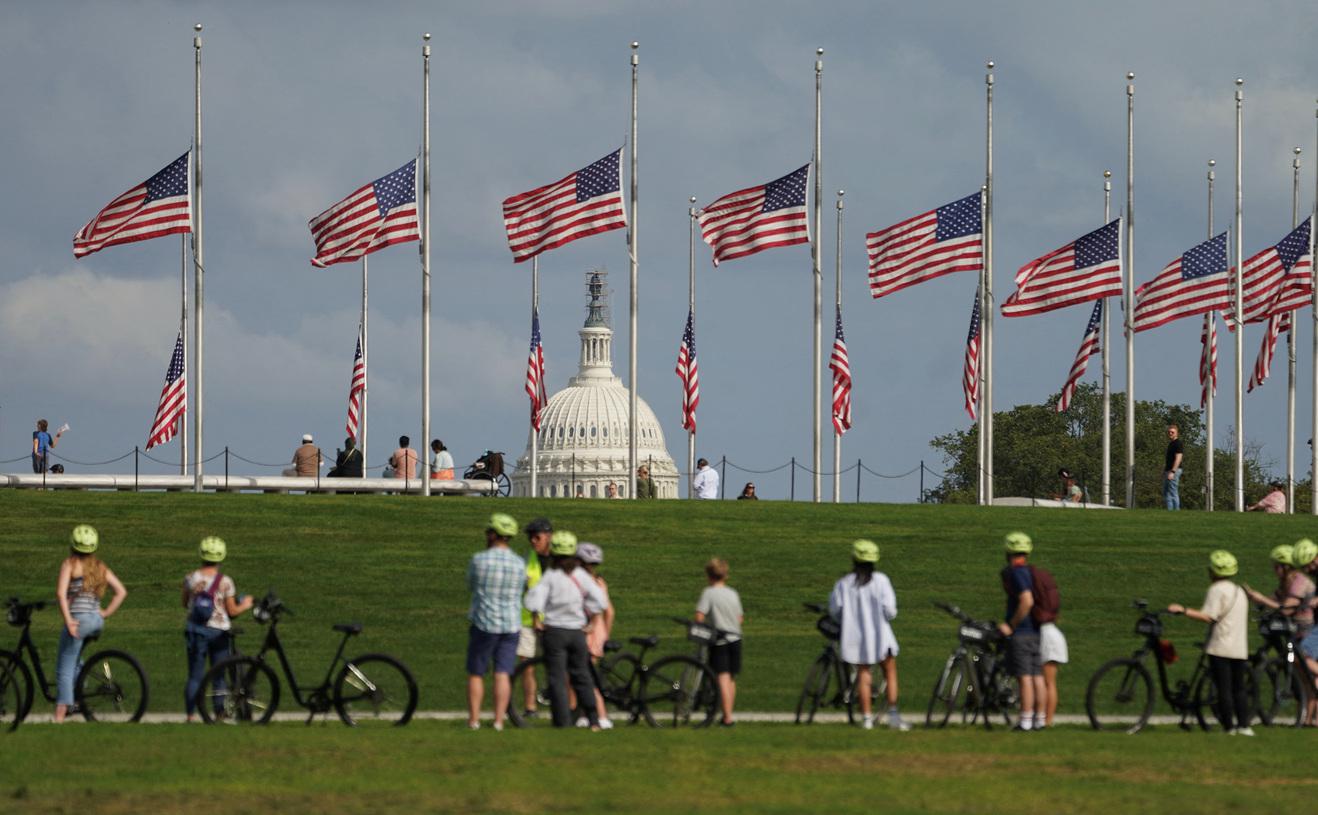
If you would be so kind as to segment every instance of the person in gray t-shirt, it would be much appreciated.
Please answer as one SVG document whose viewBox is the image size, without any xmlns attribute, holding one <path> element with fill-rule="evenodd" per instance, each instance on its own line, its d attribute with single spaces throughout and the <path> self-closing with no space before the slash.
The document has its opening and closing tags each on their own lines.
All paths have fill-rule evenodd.
<svg viewBox="0 0 1318 815">
<path fill-rule="evenodd" d="M 739 594 L 726 584 L 729 564 L 720 558 L 713 558 L 704 567 L 710 585 L 703 591 L 698 602 L 695 617 L 696 621 L 708 624 L 719 631 L 719 635 L 710 649 L 709 657 L 711 667 L 718 676 L 722 713 L 721 726 L 729 727 L 733 725 L 733 709 L 736 691 L 736 677 L 741 671 L 741 644 L 744 616 Z"/>
</svg>

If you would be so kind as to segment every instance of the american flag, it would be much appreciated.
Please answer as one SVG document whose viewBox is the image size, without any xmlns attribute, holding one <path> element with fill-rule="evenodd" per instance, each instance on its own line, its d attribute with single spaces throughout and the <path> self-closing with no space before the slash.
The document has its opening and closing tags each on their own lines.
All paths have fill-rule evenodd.
<svg viewBox="0 0 1318 815">
<path fill-rule="evenodd" d="M 73 237 L 74 258 L 80 258 L 106 247 L 192 231 L 191 197 L 189 193 L 190 151 L 179 158 L 141 184 L 119 196 L 107 205 Z"/>
<path fill-rule="evenodd" d="M 1269 316 L 1265 334 L 1246 391 L 1250 392 L 1264 383 L 1270 375 L 1270 370 L 1279 336 L 1289 331 L 1291 327 L 1290 312 L 1283 312 Z"/>
<path fill-rule="evenodd" d="M 1309 249 L 1310 217 L 1289 233 L 1278 243 L 1263 250 L 1244 262 L 1242 277 L 1242 306 L 1243 322 L 1260 322 L 1275 314 L 1309 305 L 1312 282 Z M 1228 327 L 1234 331 L 1234 303 L 1230 303 Z"/>
<path fill-rule="evenodd" d="M 972 421 L 977 419 L 979 377 L 978 362 L 981 316 L 979 291 L 976 290 L 966 347 L 965 360 L 963 371 L 963 389 L 965 397 L 965 409 Z"/>
<path fill-rule="evenodd" d="M 530 399 L 530 418 L 533 429 L 538 432 L 541 428 L 541 414 L 548 401 L 545 385 L 545 365 L 539 319 L 537 309 L 533 309 L 530 344 L 526 377 L 525 389 Z"/>
<path fill-rule="evenodd" d="M 187 386 L 185 372 L 185 357 L 183 336 L 181 330 L 178 335 L 168 368 L 166 377 L 146 446 L 147 450 L 170 441 L 178 431 L 180 421 L 187 409 Z"/>
<path fill-rule="evenodd" d="M 699 216 L 702 238 L 714 251 L 713 262 L 716 267 L 721 261 L 744 257 L 766 249 L 806 243 L 810 241 L 807 208 L 807 186 L 810 164 L 767 184 L 741 190 L 721 197 L 704 208 Z"/>
<path fill-rule="evenodd" d="M 1231 278 L 1228 274 L 1227 245 L 1227 232 L 1222 233 L 1195 246 L 1167 265 L 1157 277 L 1139 287 L 1135 293 L 1134 326 L 1136 332 L 1154 328 L 1176 319 L 1227 308 L 1231 302 Z"/>
<path fill-rule="evenodd" d="M 1202 349 L 1199 373 L 1199 378 L 1201 385 L 1201 409 L 1206 406 L 1211 391 L 1215 396 L 1217 387 L 1217 346 L 1216 323 L 1215 315 L 1210 312 L 1206 317 L 1204 327 L 1201 333 L 1201 341 Z"/>
<path fill-rule="evenodd" d="M 681 344 L 679 350 L 675 372 L 681 381 L 683 389 L 682 408 L 682 427 L 691 432 L 696 431 L 696 410 L 699 403 L 699 378 L 694 331 L 693 313 L 689 310 Z"/>
<path fill-rule="evenodd" d="M 833 374 L 832 416 L 835 433 L 840 436 L 851 427 L 851 393 L 852 381 L 846 344 L 843 332 L 840 304 L 836 311 L 836 322 L 835 337 L 829 367 Z"/>
<path fill-rule="evenodd" d="M 1120 252 L 1121 219 L 1117 219 L 1065 246 L 1030 262 L 1018 270 L 1015 280 L 1018 288 L 1003 305 L 1001 310 L 1004 317 L 1028 316 L 1120 294 L 1122 283 L 1122 262 Z"/>
<path fill-rule="evenodd" d="M 620 166 L 622 147 L 596 162 L 553 183 L 506 199 L 502 205 L 509 246 L 516 262 L 523 262 L 541 253 L 564 245 L 580 238 L 626 227 L 627 223 L 622 194 Z"/>
<path fill-rule="evenodd" d="M 311 259 L 312 265 L 321 268 L 337 263 L 354 261 L 390 245 L 420 239 L 419 211 L 417 205 L 416 159 L 398 169 L 358 189 L 311 220 L 309 225 L 316 248 L 316 256 Z"/>
<path fill-rule="evenodd" d="M 1057 413 L 1064 412 L 1068 409 L 1078 381 L 1085 373 L 1090 357 L 1100 350 L 1100 327 L 1102 318 L 1103 300 L 1098 300 L 1095 304 L 1084 335 L 1066 382 L 1063 387 L 1056 408 Z"/>
<path fill-rule="evenodd" d="M 904 288 L 953 272 L 980 272 L 983 267 L 982 237 L 982 193 L 977 193 L 866 236 L 869 259 L 869 282 L 872 296 L 876 299 Z"/>
<path fill-rule="evenodd" d="M 347 436 L 355 440 L 359 438 L 362 397 L 366 389 L 366 370 L 363 349 L 363 337 L 360 327 L 357 341 L 349 392 L 346 428 Z"/>
</svg>

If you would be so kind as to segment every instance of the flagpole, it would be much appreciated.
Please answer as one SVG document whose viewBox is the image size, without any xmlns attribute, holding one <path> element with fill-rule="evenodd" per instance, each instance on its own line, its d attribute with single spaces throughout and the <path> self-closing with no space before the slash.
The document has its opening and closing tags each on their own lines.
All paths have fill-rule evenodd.
<svg viewBox="0 0 1318 815">
<path fill-rule="evenodd" d="M 1294 514 L 1295 470 L 1296 391 L 1296 349 L 1295 338 L 1297 330 L 1298 309 L 1293 309 L 1290 314 L 1290 327 L 1287 333 L 1288 367 L 1287 436 L 1286 459 L 1287 485 L 1287 499 L 1286 508 L 1287 514 Z M 1298 226 L 1298 219 L 1300 199 L 1299 187 L 1300 177 L 1300 156 L 1302 149 L 1296 145 L 1292 165 L 1293 173 L 1292 196 L 1292 231 Z"/>
<path fill-rule="evenodd" d="M 637 254 L 638 186 L 637 172 L 638 98 L 638 42 L 632 41 L 631 46 L 631 97 L 630 158 L 630 216 L 628 220 L 629 288 L 629 450 L 628 499 L 636 499 L 638 455 L 638 429 L 637 425 L 639 390 L 637 363 L 638 258 Z"/>
<path fill-rule="evenodd" d="M 425 451 L 429 450 L 430 438 L 430 321 L 431 299 L 430 256 L 430 201 L 431 187 L 430 164 L 430 33 L 423 33 L 423 60 L 423 206 L 424 216 L 421 239 L 422 271 L 422 341 L 421 356 L 422 438 L 421 443 L 423 454 L 420 458 L 422 489 L 422 496 L 428 496 L 432 493 Z"/>
<path fill-rule="evenodd" d="M 985 266 L 981 264 L 978 293 L 979 318 L 978 335 L 979 351 L 976 355 L 976 369 L 974 373 L 977 385 L 976 392 L 976 403 L 978 431 L 977 440 L 978 471 L 977 476 L 977 504 L 986 505 L 986 429 L 984 417 L 984 396 L 986 389 L 985 381 L 983 322 L 987 304 L 985 285 Z M 981 186 L 981 223 L 983 229 L 987 223 L 986 210 L 987 186 Z M 987 250 L 982 250 L 982 256 L 988 258 Z M 982 232 L 982 236 L 988 233 Z"/>
<path fill-rule="evenodd" d="M 695 227 L 697 219 L 696 196 L 690 196 L 689 201 L 689 312 L 694 326 L 695 292 L 695 263 L 694 240 Z M 695 464 L 696 430 L 694 425 L 688 428 L 687 437 L 687 456 L 688 498 L 694 498 L 693 487 Z M 686 387 L 684 382 L 684 392 Z"/>
<path fill-rule="evenodd" d="M 814 183 L 814 212 L 815 232 L 812 243 L 814 312 L 812 368 L 813 372 L 812 407 L 813 420 L 812 435 L 813 443 L 812 498 L 815 503 L 821 502 L 821 357 L 822 335 L 821 322 L 822 300 L 821 236 L 822 228 L 822 163 L 821 159 L 822 133 L 821 121 L 822 81 L 822 62 L 823 48 L 817 48 L 815 102 Z"/>
<path fill-rule="evenodd" d="M 198 22 L 194 27 L 194 55 L 195 67 L 193 172 L 192 187 L 194 210 L 193 245 L 194 275 L 194 313 L 195 383 L 193 432 L 194 436 L 193 453 L 195 462 L 194 491 L 201 492 L 203 488 L 204 366 L 203 324 L 204 320 L 204 258 L 202 190 L 202 132 L 201 73 L 202 25 Z"/>
<path fill-rule="evenodd" d="M 993 449 L 994 445 L 993 388 L 993 324 L 995 307 L 993 293 L 993 120 L 994 61 L 986 62 L 988 72 L 986 76 L 986 165 L 984 201 L 984 280 L 981 319 L 982 364 L 984 373 L 981 415 L 981 433 L 984 437 L 984 458 L 981 476 L 984 482 L 983 503 L 992 506 L 994 498 L 994 484 Z"/>
<path fill-rule="evenodd" d="M 1206 355 L 1206 359 L 1201 358 L 1201 373 L 1206 376 L 1207 386 L 1205 405 L 1206 450 L 1205 473 L 1205 509 L 1212 512 L 1214 501 L 1214 480 L 1215 448 L 1214 413 L 1215 391 L 1214 373 L 1212 357 L 1215 340 L 1215 311 L 1210 311 L 1205 316 L 1204 330 L 1206 347 L 1201 352 Z M 1209 169 L 1207 173 L 1208 197 L 1207 237 L 1211 240 L 1214 235 L 1214 207 L 1215 160 L 1209 159 Z"/>
<path fill-rule="evenodd" d="M 183 345 L 183 353 L 184 367 L 186 372 L 188 352 L 187 325 L 187 286 L 186 277 L 187 269 L 186 234 L 180 234 L 180 283 L 181 305 L 180 335 Z M 180 459 L 180 475 L 186 476 L 188 456 L 186 399 L 187 395 L 185 390 L 185 408 L 178 418 L 179 425 Z"/>
<path fill-rule="evenodd" d="M 1126 506 L 1133 509 L 1135 503 L 1135 413 L 1134 378 L 1133 276 L 1133 237 L 1134 225 L 1133 206 L 1134 152 L 1133 147 L 1134 73 L 1128 72 L 1126 76 L 1128 104 L 1127 111 L 1127 194 L 1125 220 L 1124 294 L 1126 358 Z"/>
<path fill-rule="evenodd" d="M 1245 507 L 1244 494 L 1243 369 L 1243 299 L 1242 295 L 1243 279 L 1243 234 L 1242 152 L 1243 78 L 1237 78 L 1235 96 L 1235 185 L 1234 208 L 1234 259 L 1236 272 L 1233 319 L 1235 323 L 1235 437 L 1235 464 L 1234 507 L 1236 512 L 1243 512 Z"/>
<path fill-rule="evenodd" d="M 842 302 L 842 260 L 843 240 L 842 236 L 843 224 L 843 202 L 844 190 L 838 190 L 836 204 L 837 221 L 836 232 L 836 260 L 835 305 L 839 315 Z M 833 436 L 833 503 L 840 503 L 841 483 L 841 458 L 842 436 L 835 426 Z"/>
<path fill-rule="evenodd" d="M 1314 324 L 1313 349 L 1313 423 L 1311 429 L 1311 514 L 1318 516 L 1318 285 L 1314 285 L 1311 315 Z M 1318 164 L 1316 164 L 1315 179 L 1315 193 L 1311 217 L 1309 250 L 1312 258 L 1315 253 L 1315 229 L 1318 229 Z M 1318 107 L 1314 116 L 1318 121 Z M 1316 135 L 1316 148 L 1318 148 L 1318 135 Z"/>
<path fill-rule="evenodd" d="M 1110 340 L 1110 308 L 1106 297 L 1101 321 L 1102 386 L 1103 394 L 1102 417 L 1103 421 L 1102 436 L 1102 502 L 1104 507 L 1111 506 L 1111 396 L 1109 344 Z M 1110 223 L 1111 171 L 1104 170 L 1104 223 Z"/>
<path fill-rule="evenodd" d="M 368 313 L 368 267 L 367 256 L 363 255 L 361 263 L 362 267 L 361 339 L 364 376 L 359 416 L 359 434 L 360 441 L 359 450 L 362 462 L 363 477 L 367 477 L 368 432 L 367 407 L 369 388 L 369 350 Z"/>
<path fill-rule="evenodd" d="M 530 497 L 538 496 L 538 431 L 535 425 L 533 416 L 530 429 L 531 440 L 529 493 Z M 532 257 L 531 312 L 533 325 L 537 318 L 539 291 L 538 255 Z M 537 369 L 536 385 L 537 389 L 543 388 L 538 370 Z M 536 348 L 537 357 L 543 352 Z"/>
</svg>

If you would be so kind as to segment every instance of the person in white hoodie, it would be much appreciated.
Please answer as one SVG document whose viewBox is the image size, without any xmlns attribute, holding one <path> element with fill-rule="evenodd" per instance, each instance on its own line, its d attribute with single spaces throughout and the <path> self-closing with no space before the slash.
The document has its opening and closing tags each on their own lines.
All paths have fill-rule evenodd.
<svg viewBox="0 0 1318 815">
<path fill-rule="evenodd" d="M 539 616 L 543 630 L 543 644 L 554 727 L 571 727 L 574 722 L 564 678 L 568 678 L 577 698 L 581 700 L 595 699 L 594 685 L 590 670 L 590 655 L 584 631 L 592 618 L 603 612 L 609 602 L 598 585 L 577 559 L 578 540 L 572 532 L 556 530 L 551 539 L 549 551 L 551 559 L 549 568 L 524 598 L 524 608 Z M 582 704 L 592 731 L 601 729 L 595 705 Z"/>
<path fill-rule="evenodd" d="M 861 539 L 852 544 L 853 570 L 837 581 L 829 599 L 830 614 L 841 624 L 840 645 L 842 660 L 857 667 L 857 676 L 853 692 L 859 700 L 863 716 L 862 727 L 872 729 L 873 723 L 871 691 L 872 687 L 872 666 L 880 663 L 885 673 L 888 710 L 887 724 L 895 730 L 906 731 L 911 727 L 902 720 L 898 708 L 898 680 L 895 660 L 898 652 L 898 644 L 890 623 L 898 615 L 895 594 L 889 579 L 884 573 L 876 571 L 880 549 L 873 541 Z"/>
</svg>

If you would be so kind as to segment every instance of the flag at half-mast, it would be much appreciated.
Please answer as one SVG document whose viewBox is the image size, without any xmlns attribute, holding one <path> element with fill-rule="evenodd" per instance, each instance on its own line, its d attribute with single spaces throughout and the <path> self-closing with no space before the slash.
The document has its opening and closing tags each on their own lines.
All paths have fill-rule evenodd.
<svg viewBox="0 0 1318 815">
<path fill-rule="evenodd" d="M 947 274 L 959 272 L 979 272 L 983 270 L 982 191 L 865 236 L 869 260 L 869 281 L 872 297 L 879 298 L 904 288 Z"/>
<path fill-rule="evenodd" d="M 505 229 L 515 262 L 523 262 L 539 254 L 581 238 L 626 227 L 627 223 L 621 188 L 621 147 L 598 161 L 555 182 L 508 198 L 502 204 Z"/>
<path fill-rule="evenodd" d="M 359 331 L 351 376 L 347 415 L 346 430 L 348 437 L 354 440 L 359 439 L 361 424 L 361 406 L 366 388 L 366 370 L 363 349 L 363 338 L 360 326 Z"/>
<path fill-rule="evenodd" d="M 829 367 L 833 374 L 832 417 L 835 433 L 840 436 L 852 426 L 851 417 L 851 401 L 852 381 L 846 344 L 844 336 L 840 305 L 836 308 L 836 319 L 835 338 L 829 363 Z"/>
<path fill-rule="evenodd" d="M 1269 377 L 1278 339 L 1280 335 L 1291 330 L 1291 316 L 1289 311 L 1271 315 L 1268 319 L 1266 329 L 1256 361 L 1252 370 L 1250 380 L 1247 387 L 1247 392 L 1251 392 L 1257 387 L 1261 386 Z"/>
<path fill-rule="evenodd" d="M 1216 317 L 1210 314 L 1201 333 L 1201 356 L 1199 374 L 1199 378 L 1201 386 L 1201 408 L 1206 407 L 1210 394 L 1215 395 L 1217 390 L 1217 350 Z"/>
<path fill-rule="evenodd" d="M 965 410 L 972 421 L 977 419 L 979 379 L 978 359 L 980 344 L 981 313 L 980 304 L 980 294 L 977 289 L 973 307 L 966 346 L 965 359 L 963 369 L 963 390 L 965 398 Z"/>
<path fill-rule="evenodd" d="M 1261 322 L 1273 315 L 1299 308 L 1309 304 L 1312 290 L 1312 261 L 1309 244 L 1310 223 L 1313 218 L 1306 218 L 1301 224 L 1286 235 L 1280 242 L 1259 252 L 1244 262 L 1241 276 L 1242 322 Z M 1234 302 L 1228 309 L 1227 327 L 1234 331 Z"/>
<path fill-rule="evenodd" d="M 80 258 L 110 246 L 192 231 L 192 214 L 190 190 L 190 152 L 180 157 L 142 183 L 119 196 L 107 205 L 73 237 L 74 258 Z"/>
<path fill-rule="evenodd" d="M 703 240 L 713 249 L 713 262 L 715 266 L 724 261 L 747 256 L 767 249 L 808 243 L 810 239 L 807 206 L 807 187 L 811 165 L 806 165 L 789 174 L 768 183 L 730 193 L 705 206 L 698 218 Z"/>
<path fill-rule="evenodd" d="M 1104 300 L 1098 300 L 1095 304 L 1068 377 L 1062 389 L 1056 408 L 1057 413 L 1064 412 L 1068 409 L 1078 381 L 1085 373 L 1090 357 L 1100 350 L 1100 330 Z"/>
<path fill-rule="evenodd" d="M 183 335 L 180 330 L 167 370 L 165 382 L 161 392 L 156 413 L 149 434 L 146 446 L 147 450 L 170 441 L 179 429 L 179 424 L 187 409 L 187 387 L 185 371 L 185 356 Z"/>
<path fill-rule="evenodd" d="M 1138 287 L 1135 293 L 1134 328 L 1136 332 L 1155 328 L 1173 320 L 1228 308 L 1232 298 L 1232 279 L 1228 273 L 1227 246 L 1227 232 L 1222 233 L 1193 247 L 1167 265 L 1155 278 Z"/>
<path fill-rule="evenodd" d="M 696 432 L 696 410 L 699 404 L 699 376 L 694 333 L 693 312 L 689 310 L 677 359 L 675 371 L 682 383 L 682 427 L 690 432 Z"/>
<path fill-rule="evenodd" d="M 538 315 L 538 308 L 533 308 L 530 345 L 529 349 L 525 388 L 530 400 L 530 418 L 533 429 L 538 432 L 541 428 L 541 414 L 548 401 L 545 383 L 545 364 L 540 326 Z"/>
<path fill-rule="evenodd" d="M 1001 307 L 1003 317 L 1028 316 L 1121 294 L 1122 286 L 1122 261 L 1120 251 L 1121 218 L 1102 227 L 1021 267 L 1014 278 L 1018 288 Z"/>
<path fill-rule="evenodd" d="M 338 263 L 354 261 L 388 246 L 421 239 L 417 201 L 416 159 L 413 159 L 398 169 L 358 189 L 311 220 L 309 226 L 316 248 L 316 255 L 311 260 L 312 265 L 321 268 Z"/>
</svg>

